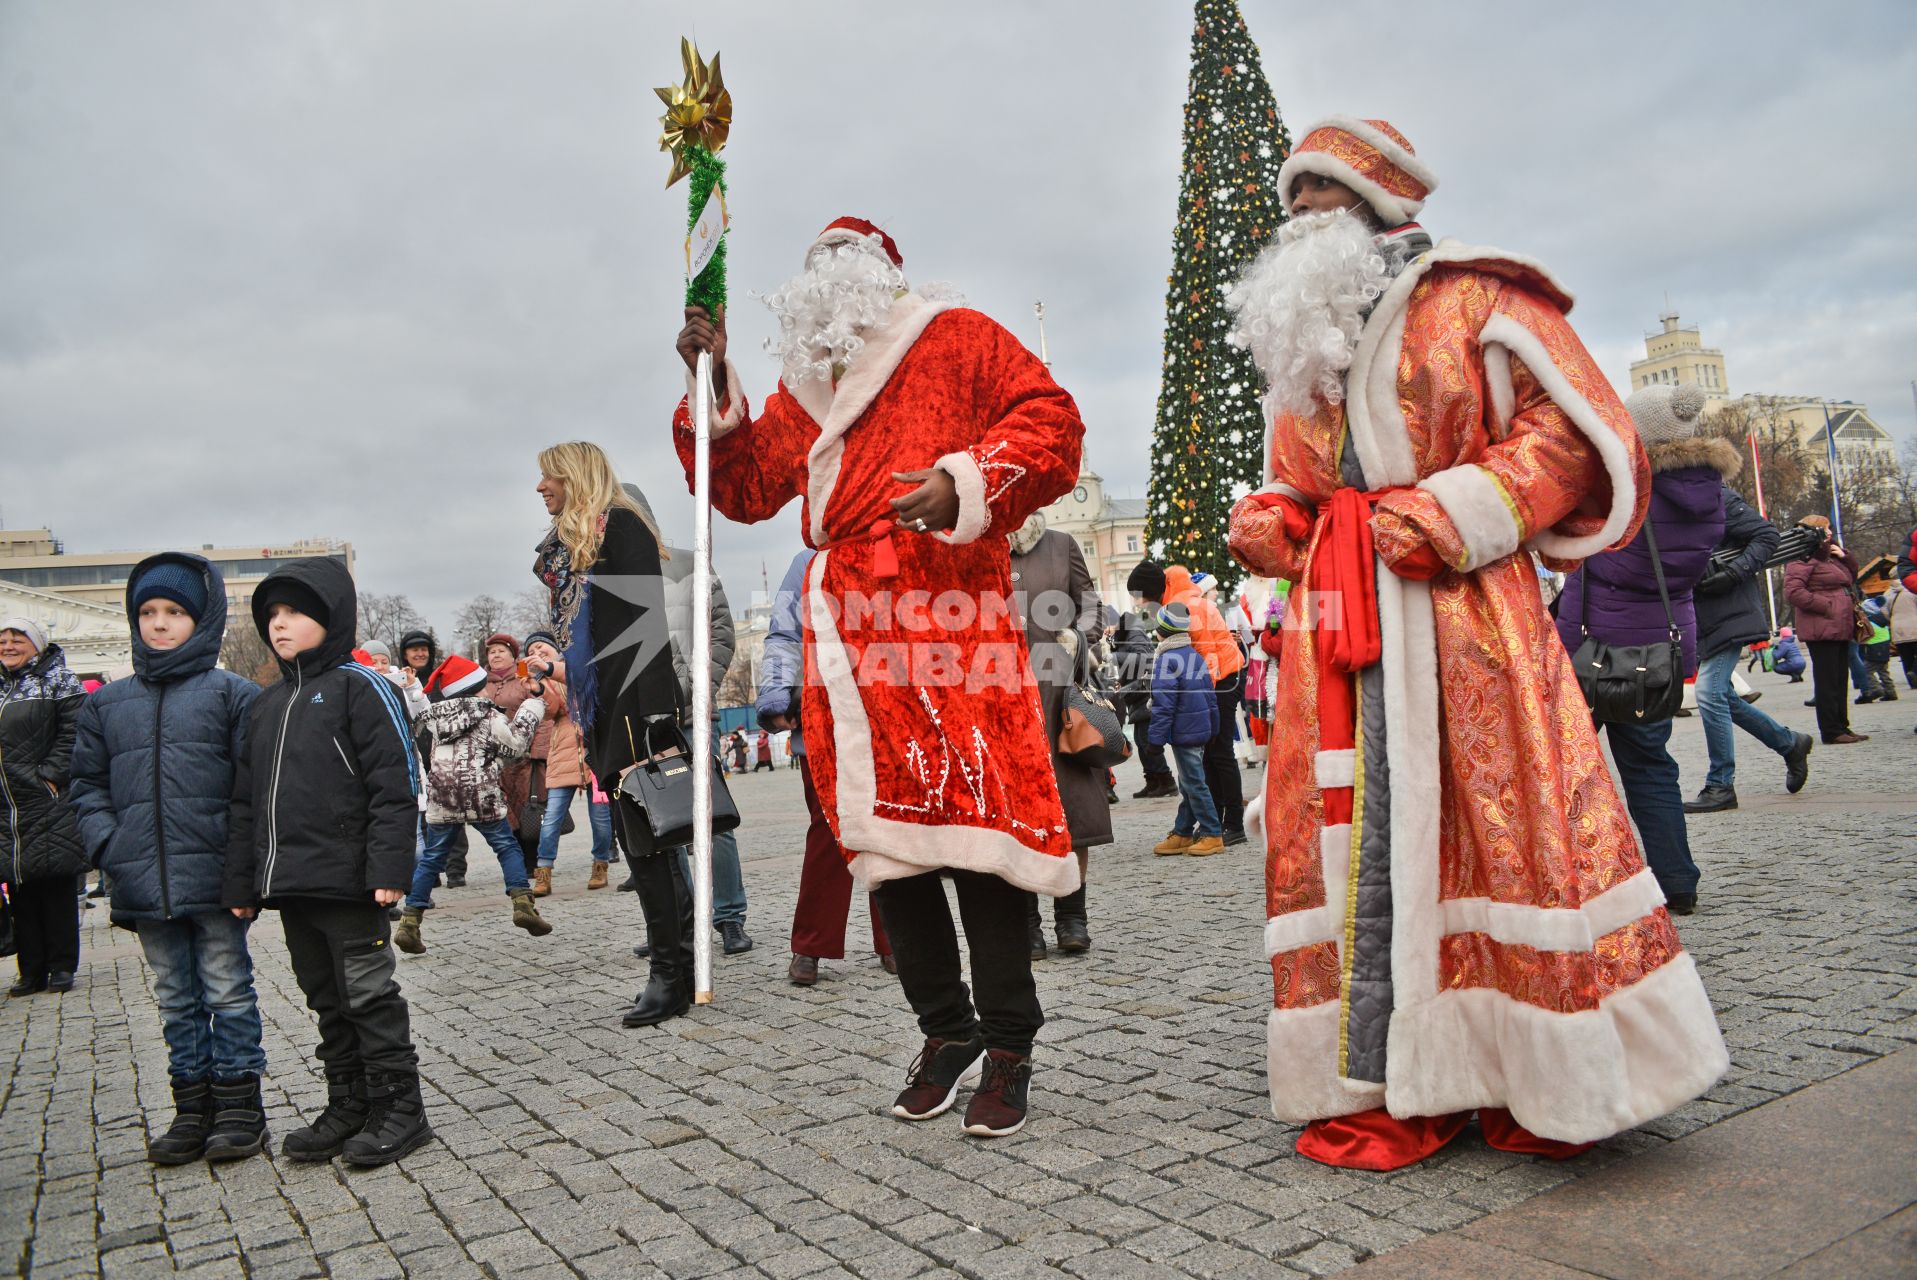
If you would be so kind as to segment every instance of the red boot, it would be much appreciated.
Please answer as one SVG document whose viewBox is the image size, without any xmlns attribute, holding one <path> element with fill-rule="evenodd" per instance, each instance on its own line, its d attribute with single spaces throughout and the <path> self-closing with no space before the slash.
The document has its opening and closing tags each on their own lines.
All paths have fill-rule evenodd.
<svg viewBox="0 0 1917 1280">
<path fill-rule="evenodd" d="M 1428 1158 L 1458 1135 L 1470 1120 L 1470 1111 L 1437 1117 L 1394 1118 L 1382 1107 L 1353 1114 L 1314 1121 L 1307 1125 L 1295 1144 L 1298 1154 L 1328 1166 L 1389 1172 Z"/>
<path fill-rule="evenodd" d="M 1540 1137 L 1519 1124 L 1506 1108 L 1479 1108 L 1478 1117 L 1483 1135 L 1488 1145 L 1507 1152 L 1541 1156 L 1560 1161 L 1576 1157 L 1591 1149 L 1594 1143 L 1571 1143 Z"/>
</svg>

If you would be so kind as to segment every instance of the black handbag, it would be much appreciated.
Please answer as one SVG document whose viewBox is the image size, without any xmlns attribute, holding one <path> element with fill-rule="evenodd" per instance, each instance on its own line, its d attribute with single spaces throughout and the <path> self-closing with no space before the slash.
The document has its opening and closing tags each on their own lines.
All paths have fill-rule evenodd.
<svg viewBox="0 0 1917 1280">
<path fill-rule="evenodd" d="M 690 745 L 674 719 L 665 717 L 645 722 L 643 740 L 630 742 L 637 764 L 622 775 L 616 792 L 642 807 L 653 837 L 653 848 L 662 850 L 691 845 L 695 828 L 693 796 L 694 786 Z M 711 830 L 715 835 L 737 829 L 741 817 L 723 777 L 717 757 L 703 763 L 711 773 Z M 631 723 L 628 718 L 627 727 L 630 739 Z"/>
<path fill-rule="evenodd" d="M 1125 717 L 1120 713 L 1116 698 L 1095 670 L 1084 669 L 1089 665 L 1080 661 L 1076 680 L 1064 690 L 1063 711 L 1056 749 L 1063 758 L 1090 769 L 1112 769 L 1131 756 L 1131 746 L 1124 733 Z"/>
<path fill-rule="evenodd" d="M 1588 575 L 1582 585 L 1579 625 L 1582 641 L 1571 658 L 1579 685 L 1596 723 L 1649 724 L 1671 719 L 1682 706 L 1684 683 L 1684 661 L 1681 637 L 1670 601 L 1653 526 L 1647 516 L 1644 527 L 1658 589 L 1667 620 L 1668 640 L 1646 645 L 1612 645 L 1592 637 L 1587 628 L 1591 581 Z"/>
</svg>

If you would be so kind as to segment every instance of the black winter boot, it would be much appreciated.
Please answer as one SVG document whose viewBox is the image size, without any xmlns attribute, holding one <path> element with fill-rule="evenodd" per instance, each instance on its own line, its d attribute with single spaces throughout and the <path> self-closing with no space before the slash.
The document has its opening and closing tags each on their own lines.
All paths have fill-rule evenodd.
<svg viewBox="0 0 1917 1280">
<path fill-rule="evenodd" d="M 646 1027 L 683 1014 L 690 1008 L 692 979 L 692 903 L 678 872 L 676 858 L 668 851 L 630 860 L 651 948 L 649 981 L 621 1022 L 625 1027 Z"/>
<path fill-rule="evenodd" d="M 328 1106 L 312 1123 L 285 1136 L 282 1142 L 282 1154 L 295 1161 L 316 1162 L 329 1160 L 340 1154 L 345 1141 L 364 1127 L 370 1114 L 363 1074 L 356 1070 L 327 1072 Z"/>
<path fill-rule="evenodd" d="M 210 1161 L 238 1159 L 258 1154 L 266 1148 L 267 1134 L 259 1074 L 250 1074 L 231 1082 L 215 1082 L 211 1088 L 213 1104 L 212 1127 L 205 1144 L 204 1155 Z"/>
<path fill-rule="evenodd" d="M 181 1165 L 200 1159 L 204 1152 L 213 1112 L 212 1085 L 203 1080 L 190 1082 L 175 1081 L 171 1086 L 176 1113 L 166 1133 L 148 1140 L 147 1157 L 150 1162 L 163 1165 Z"/>
<path fill-rule="evenodd" d="M 1070 895 L 1056 899 L 1054 903 L 1054 923 L 1058 949 L 1063 953 L 1081 953 L 1090 949 L 1091 945 L 1088 931 L 1086 910 L 1087 896 L 1086 889 L 1083 885 Z"/>
<path fill-rule="evenodd" d="M 366 1079 L 366 1098 L 370 1113 L 362 1129 L 344 1142 L 341 1154 L 347 1164 L 364 1167 L 382 1166 L 396 1161 L 419 1147 L 433 1136 L 425 1117 L 417 1072 L 384 1072 L 368 1071 Z"/>
</svg>

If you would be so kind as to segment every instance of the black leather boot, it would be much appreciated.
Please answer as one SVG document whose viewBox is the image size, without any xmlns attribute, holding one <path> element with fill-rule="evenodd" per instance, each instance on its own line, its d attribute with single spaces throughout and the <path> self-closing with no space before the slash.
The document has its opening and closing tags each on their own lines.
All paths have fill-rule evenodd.
<svg viewBox="0 0 1917 1280">
<path fill-rule="evenodd" d="M 692 903 L 678 873 L 676 857 L 669 851 L 630 860 L 651 947 L 649 981 L 621 1022 L 625 1027 L 645 1027 L 683 1014 L 690 1008 L 692 977 Z"/>
<path fill-rule="evenodd" d="M 171 1124 L 164 1134 L 148 1139 L 147 1157 L 150 1162 L 165 1165 L 177 1165 L 189 1163 L 202 1157 L 212 1120 L 213 1104 L 211 1083 L 203 1081 L 173 1082 L 172 1089 L 176 1112 Z"/>
<path fill-rule="evenodd" d="M 1086 913 L 1087 896 L 1085 887 L 1081 885 L 1080 889 L 1069 895 L 1056 899 L 1054 903 L 1054 923 L 1058 949 L 1064 953 L 1083 953 L 1091 948 Z"/>
<path fill-rule="evenodd" d="M 425 1117 L 417 1072 L 368 1072 L 366 1077 L 366 1100 L 370 1113 L 362 1129 L 344 1142 L 341 1155 L 347 1164 L 366 1167 L 390 1164 L 419 1147 L 433 1136 Z"/>
<path fill-rule="evenodd" d="M 346 1140 L 359 1132 L 365 1125 L 370 1114 L 366 1096 L 364 1075 L 357 1069 L 327 1072 L 328 1103 L 325 1109 L 311 1124 L 287 1134 L 282 1140 L 281 1153 L 295 1161 L 316 1162 L 329 1160 L 340 1154 Z"/>
<path fill-rule="evenodd" d="M 260 1153 L 266 1147 L 267 1133 L 259 1074 L 251 1074 L 231 1082 L 215 1082 L 211 1088 L 213 1105 L 212 1126 L 205 1144 L 204 1157 L 210 1161 L 238 1159 Z"/>
</svg>

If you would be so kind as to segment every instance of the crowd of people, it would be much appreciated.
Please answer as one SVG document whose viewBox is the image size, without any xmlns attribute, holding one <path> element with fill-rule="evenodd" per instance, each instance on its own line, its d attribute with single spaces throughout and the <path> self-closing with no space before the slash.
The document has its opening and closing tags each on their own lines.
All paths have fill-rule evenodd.
<svg viewBox="0 0 1917 1280">
<path fill-rule="evenodd" d="M 1146 560 L 1110 622 L 1076 543 L 1037 514 L 1076 481 L 1084 424 L 1044 364 L 946 288 L 911 288 L 897 242 L 860 218 L 836 220 L 807 247 L 801 272 L 770 294 L 780 379 L 755 415 L 720 316 L 689 308 L 676 344 L 691 376 L 705 353 L 720 373 L 710 429 L 713 505 L 732 521 L 768 521 L 799 498 L 802 541 L 774 601 L 751 725 L 714 738 L 718 766 L 734 774 L 796 768 L 809 814 L 787 978 L 805 988 L 844 953 L 854 886 L 866 893 L 874 953 L 898 981 L 921 1038 L 890 1114 L 929 1122 L 971 1087 L 964 1132 L 1002 1138 L 1026 1124 L 1041 1009 L 1032 962 L 1088 950 L 1091 851 L 1114 842 L 1115 761 L 1136 752 L 1147 797 L 1179 798 L 1157 856 L 1208 856 L 1256 840 L 1263 854 L 1273 998 L 1265 1033 L 1273 1114 L 1303 1125 L 1298 1152 L 1331 1165 L 1385 1169 L 1424 1159 L 1475 1120 L 1492 1146 L 1560 1159 L 1697 1097 L 1728 1062 L 1708 999 L 1671 921 L 1700 905 L 1687 819 L 1736 807 L 1735 726 L 1781 757 L 1787 793 L 1807 784 L 1813 744 L 1733 692 L 1741 657 L 1807 652 L 1822 745 L 1854 744 L 1846 683 L 1865 701 L 1897 696 L 1890 659 L 1917 688 L 1917 531 L 1882 599 L 1861 596 L 1855 559 L 1817 516 L 1784 580 L 1795 623 L 1774 642 L 1759 583 L 1781 533 L 1733 492 L 1738 453 L 1704 431 L 1696 388 L 1654 385 L 1620 402 L 1565 320 L 1569 294 L 1528 258 L 1429 237 L 1415 220 L 1437 179 L 1389 123 L 1336 117 L 1305 132 L 1280 174 L 1293 217 L 1232 293 L 1239 334 L 1268 384 L 1265 483 L 1233 508 L 1229 546 L 1253 583 L 1227 602 L 1204 570 Z M 710 669 L 692 670 L 692 553 L 667 544 L 647 503 L 593 444 L 543 450 L 537 488 L 551 522 L 531 566 L 551 605 L 544 628 L 443 655 L 430 632 L 360 638 L 353 580 L 333 559 L 288 562 L 258 584 L 249 611 L 278 668 L 266 688 L 218 667 L 228 594 L 215 566 L 186 552 L 146 559 L 126 587 L 134 673 L 88 694 L 38 622 L 0 619 L 0 756 L 6 786 L 4 883 L 22 996 L 71 989 L 79 960 L 77 881 L 94 868 L 110 883 L 111 918 L 140 936 L 166 1041 L 176 1116 L 147 1148 L 155 1163 L 245 1158 L 265 1146 L 262 1032 L 247 937 L 259 910 L 278 912 L 292 969 L 318 1024 L 326 1105 L 281 1143 L 289 1158 L 383 1165 L 431 1138 L 395 952 L 425 954 L 435 893 L 465 884 L 469 828 L 498 858 L 513 927 L 542 938 L 561 844 L 582 794 L 592 839 L 587 890 L 608 888 L 616 849 L 644 920 L 648 979 L 622 1021 L 638 1029 L 687 1014 L 692 1000 L 692 904 L 685 832 L 668 801 L 688 755 L 694 680 L 720 686 L 735 640 L 722 586 L 712 594 Z M 1661 647 L 1694 694 L 1711 765 L 1697 797 L 1682 797 L 1668 714 L 1605 719 L 1616 788 L 1572 657 Z M 714 831 L 714 919 L 728 956 L 752 949 L 736 833 Z M 673 414 L 670 437 L 690 476 L 695 445 L 690 393 Z M 1436 388 L 1408 383 L 1437 365 L 1468 372 Z"/>
</svg>

